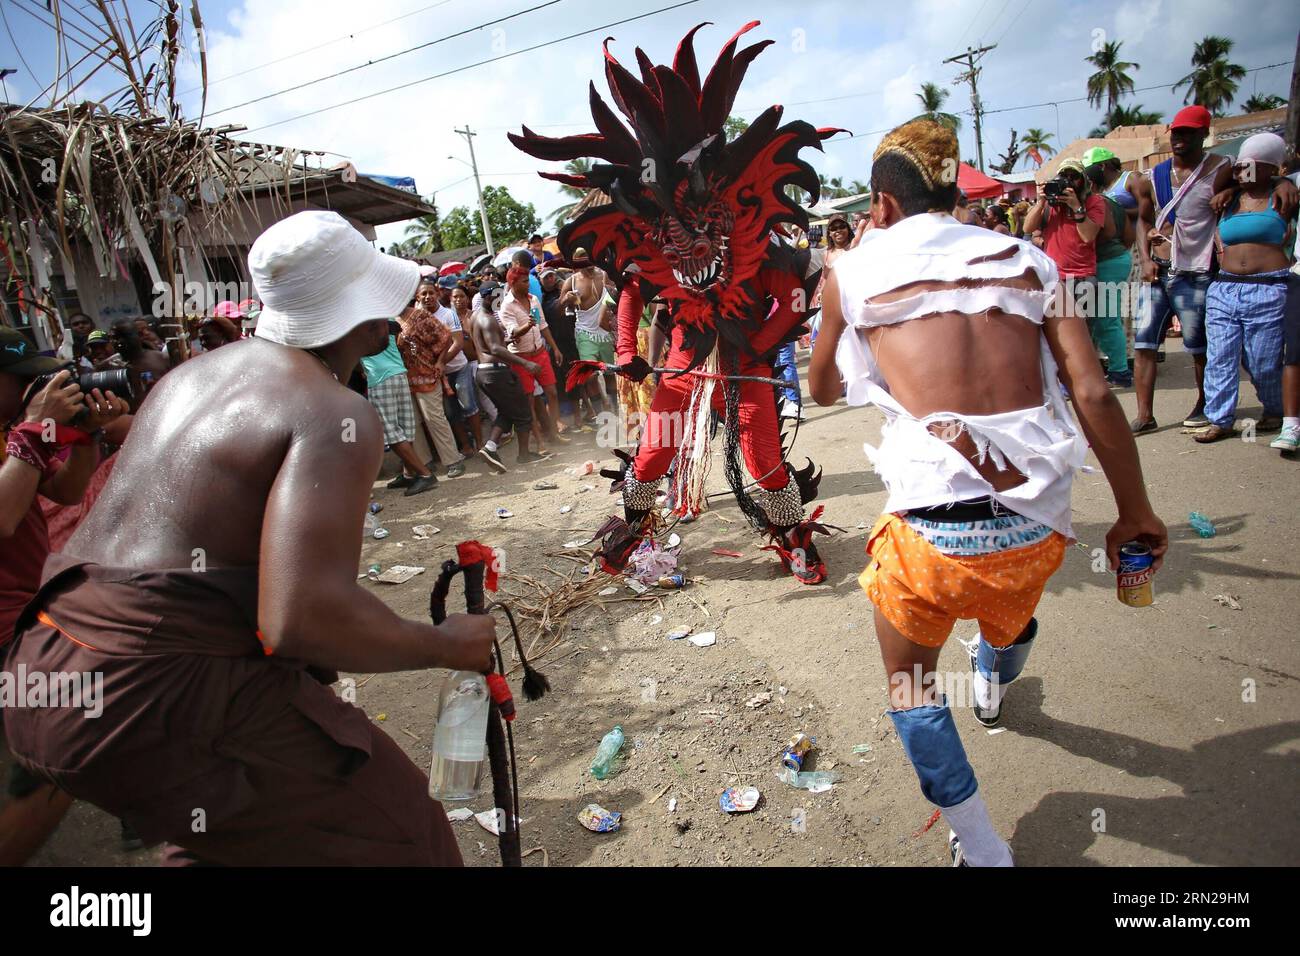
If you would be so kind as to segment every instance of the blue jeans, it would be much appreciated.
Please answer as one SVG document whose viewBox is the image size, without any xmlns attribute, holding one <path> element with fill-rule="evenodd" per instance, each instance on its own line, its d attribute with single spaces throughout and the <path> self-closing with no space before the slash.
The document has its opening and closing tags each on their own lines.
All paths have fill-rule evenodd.
<svg viewBox="0 0 1300 956">
<path fill-rule="evenodd" d="M 1277 417 L 1282 415 L 1282 363 L 1288 270 L 1266 274 L 1280 281 L 1268 284 L 1237 282 L 1233 274 L 1222 272 L 1209 287 L 1206 299 L 1206 324 L 1208 347 L 1204 382 L 1206 418 L 1221 428 L 1230 428 L 1234 422 L 1239 394 L 1239 371 L 1244 351 L 1245 366 L 1262 404 L 1265 416 Z"/>
<path fill-rule="evenodd" d="M 1176 313 L 1181 323 L 1184 349 L 1189 354 L 1197 355 L 1206 353 L 1205 311 L 1206 295 L 1212 276 L 1208 273 L 1173 272 L 1163 264 L 1158 270 L 1157 281 L 1141 285 L 1134 322 L 1135 350 L 1156 350 L 1160 347 L 1171 319 Z"/>
<path fill-rule="evenodd" d="M 789 383 L 789 387 L 782 390 L 783 398 L 801 408 L 801 399 L 800 382 L 796 362 L 796 343 L 790 341 L 779 350 L 775 369 L 779 378 Z"/>
</svg>

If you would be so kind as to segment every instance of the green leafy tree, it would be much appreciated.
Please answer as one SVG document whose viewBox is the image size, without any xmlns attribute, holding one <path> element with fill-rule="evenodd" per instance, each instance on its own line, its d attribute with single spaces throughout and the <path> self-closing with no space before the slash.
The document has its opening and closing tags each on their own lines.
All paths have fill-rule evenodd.
<svg viewBox="0 0 1300 956">
<path fill-rule="evenodd" d="M 747 120 L 737 116 L 730 115 L 724 123 L 724 131 L 728 142 L 733 141 L 747 130 L 750 124 Z"/>
<path fill-rule="evenodd" d="M 523 241 L 541 225 L 532 203 L 521 203 L 512 197 L 506 187 L 486 186 L 483 190 L 483 204 L 487 214 L 495 245 L 499 248 Z M 479 211 L 462 205 L 451 210 L 439 223 L 445 248 L 458 248 L 483 244 L 484 239 Z"/>
<path fill-rule="evenodd" d="M 1164 114 L 1158 111 L 1145 110 L 1140 103 L 1130 107 L 1117 106 L 1112 112 L 1108 114 L 1104 123 L 1100 126 L 1093 129 L 1089 134 L 1089 138 L 1101 138 L 1105 136 L 1111 131 L 1118 128 L 1128 126 L 1158 125 L 1164 123 Z"/>
<path fill-rule="evenodd" d="M 942 112 L 943 105 L 951 93 L 938 85 L 930 82 L 922 83 L 921 91 L 915 95 L 922 102 L 923 112 L 914 119 L 928 119 L 947 127 L 955 132 L 961 127 L 961 119 L 954 114 Z"/>
<path fill-rule="evenodd" d="M 1108 114 L 1115 110 L 1122 95 L 1133 92 L 1134 82 L 1128 71 L 1140 69 L 1138 64 L 1121 60 L 1119 54 L 1122 41 L 1105 42 L 1101 49 L 1084 60 L 1097 68 L 1087 81 L 1087 94 L 1089 105 L 1100 108 L 1104 100 Z"/>
<path fill-rule="evenodd" d="M 1178 81 L 1171 89 L 1176 93 L 1180 87 L 1187 86 L 1184 103 L 1192 102 L 1204 106 L 1214 114 L 1219 115 L 1234 100 L 1240 81 L 1246 77 L 1246 68 L 1227 60 L 1234 44 L 1230 38 L 1215 36 L 1206 36 L 1195 45 L 1192 57 L 1193 71 Z"/>
<path fill-rule="evenodd" d="M 552 222 L 557 230 L 570 218 L 574 209 L 586 194 L 585 190 L 575 186 L 564 184 L 558 184 L 562 194 L 571 201 L 557 208 L 548 214 L 548 221 Z M 567 161 L 564 172 L 574 175 L 583 175 L 589 172 L 591 167 L 591 160 L 581 157 Z"/>
<path fill-rule="evenodd" d="M 409 223 L 404 231 L 404 239 L 401 244 L 412 257 L 418 257 L 442 251 L 444 247 L 437 213 L 419 217 Z M 430 205 L 434 205 L 432 200 L 428 200 Z"/>
<path fill-rule="evenodd" d="M 854 179 L 848 186 L 851 195 L 860 195 L 870 193 L 870 185 L 856 179 Z"/>
<path fill-rule="evenodd" d="M 1243 105 L 1242 113 L 1247 113 L 1267 111 L 1279 108 L 1287 104 L 1286 98 L 1273 94 L 1253 94 Z"/>
</svg>

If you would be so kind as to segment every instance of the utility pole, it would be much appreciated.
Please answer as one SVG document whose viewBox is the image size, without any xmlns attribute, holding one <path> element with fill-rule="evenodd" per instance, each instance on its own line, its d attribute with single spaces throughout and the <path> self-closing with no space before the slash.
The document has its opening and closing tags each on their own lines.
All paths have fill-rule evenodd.
<svg viewBox="0 0 1300 956">
<path fill-rule="evenodd" d="M 463 129 L 454 128 L 454 131 L 461 135 L 466 139 L 469 149 L 471 160 L 470 164 L 473 172 L 487 251 L 490 256 L 495 256 L 495 250 L 486 209 L 484 203 L 472 140 L 476 133 L 471 130 L 468 125 Z"/>
<path fill-rule="evenodd" d="M 1284 132 L 1287 144 L 1293 155 L 1300 142 L 1300 84 L 1300 36 L 1298 36 L 1296 57 L 1293 63 L 1289 103 Z"/>
<path fill-rule="evenodd" d="M 985 169 L 981 130 L 982 105 L 978 94 L 977 83 L 981 69 L 976 65 L 982 55 L 996 48 L 997 43 L 975 49 L 968 47 L 966 53 L 945 59 L 944 63 L 958 63 L 967 67 L 966 71 L 955 78 L 954 84 L 969 82 L 971 89 L 971 97 L 979 170 L 984 173 Z"/>
</svg>

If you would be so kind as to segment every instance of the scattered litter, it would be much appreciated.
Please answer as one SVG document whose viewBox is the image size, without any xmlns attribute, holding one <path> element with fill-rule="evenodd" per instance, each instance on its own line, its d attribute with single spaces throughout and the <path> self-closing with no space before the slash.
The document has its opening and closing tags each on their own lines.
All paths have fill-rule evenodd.
<svg viewBox="0 0 1300 956">
<path fill-rule="evenodd" d="M 585 484 L 578 489 L 578 493 L 584 493 L 595 490 L 595 486 L 589 484 Z"/>
<path fill-rule="evenodd" d="M 930 816 L 922 827 L 912 834 L 913 838 L 918 838 L 928 832 L 941 817 L 943 812 L 937 808 Z"/>
<path fill-rule="evenodd" d="M 1209 518 L 1202 514 L 1194 511 L 1189 514 L 1189 523 L 1193 530 L 1202 538 L 1213 538 L 1217 534 L 1217 530 L 1214 524 Z"/>
<path fill-rule="evenodd" d="M 475 821 L 485 830 L 495 836 L 499 835 L 500 824 L 505 822 L 505 814 L 503 810 L 496 808 L 474 814 Z M 516 816 L 516 832 L 520 821 Z"/>
<path fill-rule="evenodd" d="M 684 524 L 689 524 L 693 523 L 697 520 L 697 516 L 688 514 L 680 517 L 679 523 Z M 721 519 L 725 521 L 726 519 Z"/>
<path fill-rule="evenodd" d="M 458 808 L 453 810 L 447 811 L 447 816 L 450 821 L 455 822 L 463 822 L 475 817 L 475 812 L 468 808 Z"/>
<path fill-rule="evenodd" d="M 660 576 L 656 584 L 659 588 L 667 590 L 675 590 L 684 587 L 687 582 L 685 575 L 681 574 L 672 574 Z"/>
<path fill-rule="evenodd" d="M 660 577 L 673 573 L 677 568 L 678 560 L 676 554 L 661 547 L 658 543 L 648 540 L 640 545 L 632 554 L 627 575 L 647 585 L 654 585 Z"/>
<path fill-rule="evenodd" d="M 864 530 L 868 528 L 868 524 L 864 521 L 860 521 L 855 527 L 860 530 Z"/>
<path fill-rule="evenodd" d="M 704 647 L 713 646 L 716 642 L 716 635 L 714 631 L 709 631 L 694 635 L 689 636 L 688 640 L 695 646 L 700 647 Z"/>
<path fill-rule="evenodd" d="M 416 539 L 425 539 L 440 533 L 441 529 L 430 524 L 415 525 L 412 529 L 412 533 Z"/>
<path fill-rule="evenodd" d="M 668 640 L 679 640 L 688 636 L 691 632 L 693 628 L 688 625 L 681 625 L 670 630 L 667 634 Z"/>
<path fill-rule="evenodd" d="M 627 587 L 639 595 L 647 593 L 650 589 L 649 587 L 634 579 L 630 579 L 626 581 Z"/>
<path fill-rule="evenodd" d="M 872 752 L 872 748 L 870 744 L 867 744 L 863 744 L 855 745 L 852 749 L 852 754 L 859 754 Z"/>
<path fill-rule="evenodd" d="M 1218 604 L 1233 610 L 1242 610 L 1242 606 L 1236 596 L 1223 594 L 1219 594 L 1214 596 L 1212 600 Z"/>
<path fill-rule="evenodd" d="M 625 738 L 621 726 L 616 725 L 614 729 L 607 733 L 602 739 L 590 769 L 592 776 L 598 780 L 605 780 L 616 772 L 618 768 L 617 757 L 623 746 Z"/>
<path fill-rule="evenodd" d="M 618 587 L 611 586 L 603 589 L 598 592 L 598 596 L 606 597 L 614 595 L 618 593 Z"/>
<path fill-rule="evenodd" d="M 542 479 L 534 483 L 533 488 L 535 490 L 554 490 L 559 488 L 558 483 L 550 480 Z"/>
<path fill-rule="evenodd" d="M 790 741 L 783 750 L 781 760 L 784 767 L 792 771 L 800 771 L 807 754 L 811 751 L 815 740 L 802 732 L 794 735 Z M 799 716 L 799 711 L 796 711 L 796 716 Z"/>
<path fill-rule="evenodd" d="M 513 517 L 513 512 L 504 507 L 498 507 L 495 511 L 496 516 L 501 519 Z"/>
<path fill-rule="evenodd" d="M 379 713 L 376 717 L 377 721 L 383 722 L 387 720 L 387 713 Z"/>
<path fill-rule="evenodd" d="M 369 505 L 369 512 L 372 514 L 378 514 L 383 510 L 383 506 L 381 503 L 372 500 Z"/>
<path fill-rule="evenodd" d="M 388 537 L 390 534 L 389 530 L 381 526 L 374 528 L 373 534 L 373 538 L 381 540 Z"/>
<path fill-rule="evenodd" d="M 394 565 L 373 579 L 382 583 L 403 584 L 425 571 L 425 567 Z"/>
<path fill-rule="evenodd" d="M 360 575 L 357 577 L 367 577 L 371 580 L 378 580 L 382 569 L 380 564 L 376 563 L 372 563 L 369 567 L 365 575 Z"/>
<path fill-rule="evenodd" d="M 581 548 L 590 543 L 587 539 L 575 539 L 565 543 L 563 546 L 566 549 L 576 549 Z"/>
<path fill-rule="evenodd" d="M 561 514 L 569 514 L 572 510 L 572 505 L 564 505 L 559 509 Z"/>
<path fill-rule="evenodd" d="M 987 732 L 990 736 L 1005 732 L 1007 728 L 1003 727 L 991 729 Z"/>
<path fill-rule="evenodd" d="M 588 460 L 579 465 L 565 469 L 565 474 L 574 477 L 580 477 L 592 474 L 596 468 L 596 464 L 593 460 Z"/>
<path fill-rule="evenodd" d="M 675 797 L 669 799 L 668 804 L 668 812 L 670 813 L 675 812 L 677 805 L 678 801 Z"/>
<path fill-rule="evenodd" d="M 755 787 L 751 786 L 743 788 L 728 788 L 721 793 L 719 800 L 720 809 L 728 813 L 741 813 L 750 811 L 756 807 L 760 798 L 760 791 Z"/>
<path fill-rule="evenodd" d="M 790 785 L 800 789 L 804 789 L 814 794 L 830 790 L 834 784 L 842 781 L 842 775 L 835 771 L 821 771 L 803 772 L 784 767 L 777 774 L 777 778 Z"/>
<path fill-rule="evenodd" d="M 742 558 L 743 554 L 739 552 L 725 549 L 712 549 L 711 553 L 719 556 L 735 558 Z"/>
<path fill-rule="evenodd" d="M 671 533 L 667 540 L 667 546 L 670 548 L 675 548 L 681 545 L 681 539 L 679 535 L 675 533 Z"/>
<path fill-rule="evenodd" d="M 578 820 L 583 827 L 593 832 L 602 833 L 618 831 L 621 826 L 621 813 L 614 811 L 610 811 L 596 804 L 590 804 L 578 813 Z"/>
<path fill-rule="evenodd" d="M 749 699 L 746 703 L 746 707 L 750 709 L 757 709 L 771 702 L 773 695 L 769 692 L 762 692 Z"/>
<path fill-rule="evenodd" d="M 648 626 L 655 626 L 663 622 L 663 616 L 657 614 L 652 616 L 648 622 Z"/>
</svg>

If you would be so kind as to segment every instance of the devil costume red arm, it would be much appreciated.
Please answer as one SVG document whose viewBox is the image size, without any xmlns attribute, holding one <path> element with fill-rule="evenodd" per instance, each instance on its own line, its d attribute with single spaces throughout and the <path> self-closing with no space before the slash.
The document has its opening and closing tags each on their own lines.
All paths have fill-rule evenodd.
<svg viewBox="0 0 1300 956">
<path fill-rule="evenodd" d="M 758 274 L 758 286 L 763 293 L 774 298 L 777 304 L 776 310 L 763 324 L 762 328 L 751 340 L 754 353 L 761 356 L 778 345 L 788 333 L 806 319 L 808 314 L 805 291 L 800 280 L 793 273 L 772 269 L 762 269 Z"/>
<path fill-rule="evenodd" d="M 618 364 L 627 365 L 637 357 L 637 333 L 643 310 L 643 304 L 639 279 L 630 275 L 624 285 L 619 299 L 615 350 Z"/>
</svg>

